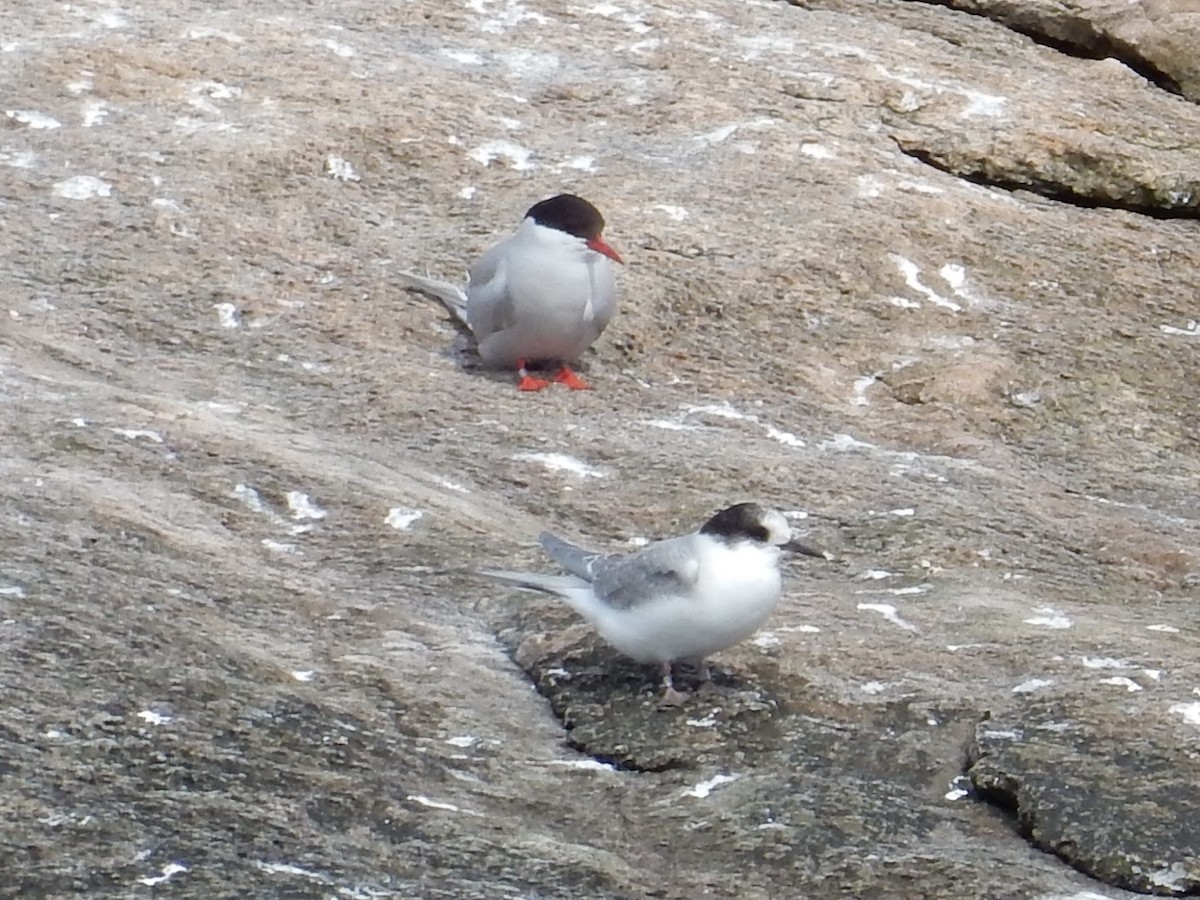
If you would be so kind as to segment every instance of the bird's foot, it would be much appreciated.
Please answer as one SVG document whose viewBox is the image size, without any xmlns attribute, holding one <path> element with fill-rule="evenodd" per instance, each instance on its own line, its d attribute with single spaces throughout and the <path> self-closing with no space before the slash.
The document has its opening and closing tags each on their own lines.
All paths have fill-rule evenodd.
<svg viewBox="0 0 1200 900">
<path fill-rule="evenodd" d="M 667 687 L 659 699 L 659 706 L 662 708 L 676 708 L 685 705 L 689 699 L 689 695 L 672 687 Z"/>
<path fill-rule="evenodd" d="M 550 382 L 544 379 L 538 378 L 525 374 L 521 376 L 517 386 L 518 390 L 524 392 L 536 392 L 549 387 Z"/>
<path fill-rule="evenodd" d="M 517 386 L 519 391 L 526 392 L 534 392 L 542 390 L 549 386 L 550 382 L 544 379 L 529 375 L 526 366 L 526 360 L 518 360 L 518 369 L 519 381 Z"/>
<path fill-rule="evenodd" d="M 577 374 L 568 367 L 563 365 L 554 376 L 554 381 L 562 384 L 572 390 L 591 390 L 590 386 Z"/>
<path fill-rule="evenodd" d="M 688 695 L 676 689 L 673 684 L 672 673 L 672 667 L 670 662 L 665 662 L 661 664 L 663 693 L 659 701 L 659 707 L 676 707 L 684 705 L 687 701 Z"/>
</svg>

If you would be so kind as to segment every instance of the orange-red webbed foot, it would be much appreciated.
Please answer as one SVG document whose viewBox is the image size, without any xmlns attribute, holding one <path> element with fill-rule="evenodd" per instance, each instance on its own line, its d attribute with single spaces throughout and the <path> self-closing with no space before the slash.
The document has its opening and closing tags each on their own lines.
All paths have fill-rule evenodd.
<svg viewBox="0 0 1200 900">
<path fill-rule="evenodd" d="M 518 367 L 519 381 L 517 386 L 519 391 L 528 392 L 534 392 L 542 390 L 550 385 L 550 381 L 537 377 L 531 376 L 526 369 L 526 359 L 518 360 Z"/>
<path fill-rule="evenodd" d="M 590 386 L 577 374 L 573 372 L 570 368 L 564 365 L 559 370 L 554 376 L 554 381 L 563 384 L 571 390 L 591 390 Z"/>
<path fill-rule="evenodd" d="M 526 374 L 521 377 L 517 386 L 519 391 L 528 392 L 534 392 L 542 390 L 550 385 L 549 381 Z"/>
</svg>

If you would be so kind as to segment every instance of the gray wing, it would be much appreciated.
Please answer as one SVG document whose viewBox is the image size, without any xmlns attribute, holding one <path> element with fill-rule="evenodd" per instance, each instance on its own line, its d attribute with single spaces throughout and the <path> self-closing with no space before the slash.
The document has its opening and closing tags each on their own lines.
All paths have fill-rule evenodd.
<svg viewBox="0 0 1200 900">
<path fill-rule="evenodd" d="M 602 557 L 594 563 L 595 572 L 592 581 L 595 595 L 601 602 L 618 609 L 628 609 L 662 594 L 669 593 L 681 594 L 689 592 L 695 584 L 700 569 L 688 535 L 655 543 L 629 555 Z"/>
<path fill-rule="evenodd" d="M 466 314 L 467 321 L 478 343 L 512 325 L 515 319 L 514 305 L 508 287 L 505 247 L 506 240 L 489 249 L 469 267 L 469 281 L 467 289 Z"/>
<path fill-rule="evenodd" d="M 572 574 L 590 582 L 595 578 L 597 564 L 607 559 L 614 558 L 606 554 L 588 550 L 557 537 L 547 532 L 539 534 L 539 542 L 549 557 Z"/>
</svg>

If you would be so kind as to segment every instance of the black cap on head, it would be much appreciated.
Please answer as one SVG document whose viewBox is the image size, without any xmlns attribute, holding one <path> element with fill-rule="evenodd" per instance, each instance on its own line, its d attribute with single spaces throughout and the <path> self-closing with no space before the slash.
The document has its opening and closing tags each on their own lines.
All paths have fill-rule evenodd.
<svg viewBox="0 0 1200 900">
<path fill-rule="evenodd" d="M 601 235 L 605 224 L 602 215 L 589 201 L 571 194 L 561 194 L 540 202 L 531 207 L 526 214 L 526 218 L 532 218 L 537 224 L 559 230 L 585 240 L 597 238 Z"/>
<path fill-rule="evenodd" d="M 764 520 L 767 511 L 756 503 L 746 502 L 731 506 L 716 513 L 700 528 L 700 533 L 730 541 L 746 539 L 762 543 L 769 543 L 771 534 Z"/>
</svg>

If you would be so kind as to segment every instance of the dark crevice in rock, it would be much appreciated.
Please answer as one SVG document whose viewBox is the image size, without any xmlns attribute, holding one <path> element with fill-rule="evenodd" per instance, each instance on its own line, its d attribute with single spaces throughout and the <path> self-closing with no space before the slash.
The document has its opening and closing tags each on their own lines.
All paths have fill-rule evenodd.
<svg viewBox="0 0 1200 900">
<path fill-rule="evenodd" d="M 1072 719 L 1067 709 L 1053 704 L 1031 705 L 995 720 L 990 714 L 979 721 L 974 739 L 967 748 L 966 773 L 975 796 L 997 809 L 1029 845 L 1055 856 L 1074 869 L 1102 883 L 1140 893 L 1163 896 L 1200 896 L 1200 870 L 1195 864 L 1196 796 L 1179 763 L 1177 752 L 1128 738 L 1116 743 Z"/>
<path fill-rule="evenodd" d="M 1029 837 L 1028 829 L 1022 825 L 1019 815 L 1019 805 L 1015 784 L 998 787 L 986 787 L 973 782 L 971 789 L 971 796 L 977 800 L 995 809 L 1009 821 L 1018 834 L 1025 838 Z M 964 772 L 970 776 L 970 765 Z"/>
<path fill-rule="evenodd" d="M 967 747 L 962 772 L 968 783 L 971 798 L 992 808 L 1006 821 L 1010 823 L 1016 833 L 1025 839 L 1029 838 L 1028 830 L 1023 826 L 1019 815 L 1020 805 L 1017 793 L 1019 786 L 1015 780 L 1002 777 L 993 781 L 988 781 L 975 777 L 974 769 L 984 754 L 977 741 L 973 740 Z M 984 715 L 980 721 L 985 723 L 990 717 L 990 713 Z"/>
<path fill-rule="evenodd" d="M 1012 192 L 1027 191 L 1057 202 L 1065 203 L 1084 209 L 1108 209 L 1125 211 L 1161 220 L 1200 219 L 1200 208 L 1193 206 L 1164 207 L 1153 202 L 1126 202 L 1081 194 L 1060 183 L 1035 177 L 1007 178 L 989 175 L 983 163 L 977 163 L 977 168 L 967 168 L 946 164 L 931 150 L 894 138 L 900 151 L 907 156 L 938 170 L 978 185 Z"/>
<path fill-rule="evenodd" d="M 677 762 L 668 760 L 658 764 L 646 764 L 638 763 L 627 758 L 618 757 L 592 751 L 586 744 L 575 741 L 568 737 L 566 743 L 569 748 L 601 764 L 610 766 L 619 771 L 640 774 L 647 774 L 660 773 L 676 769 L 687 768 Z"/>
<path fill-rule="evenodd" d="M 1099 60 L 1109 58 L 1117 60 L 1161 89 L 1184 97 L 1180 84 L 1127 43 L 1115 39 L 1092 22 L 1080 17 L 1066 15 L 1055 17 L 1015 5 L 1010 7 L 1001 4 L 991 9 L 980 9 L 973 3 L 959 3 L 952 0 L 916 0 L 927 4 L 941 6 L 986 18 L 1029 38 L 1038 44 L 1076 58 Z"/>
</svg>

